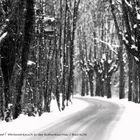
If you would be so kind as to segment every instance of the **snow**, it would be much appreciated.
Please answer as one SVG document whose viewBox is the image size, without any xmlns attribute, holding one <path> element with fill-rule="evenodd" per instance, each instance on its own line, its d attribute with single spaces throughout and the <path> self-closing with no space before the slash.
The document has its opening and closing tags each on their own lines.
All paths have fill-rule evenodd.
<svg viewBox="0 0 140 140">
<path fill-rule="evenodd" d="M 9 22 L 11 20 L 7 19 L 6 18 L 6 22 Z"/>
<path fill-rule="evenodd" d="M 125 99 L 119 100 L 118 98 L 114 97 L 110 99 L 98 97 L 94 97 L 97 99 L 103 100 L 108 102 L 112 102 L 124 107 L 124 111 L 119 121 L 115 124 L 115 128 L 113 130 L 113 132 L 112 132 L 109 140 L 140 140 L 139 129 L 140 131 L 140 104 L 132 103 L 134 102 L 127 101 L 127 99 Z"/>
<path fill-rule="evenodd" d="M 111 64 L 112 60 L 108 60 L 108 63 Z"/>
<path fill-rule="evenodd" d="M 106 59 L 102 58 L 101 61 L 101 63 L 104 63 L 104 60 Z"/>
<path fill-rule="evenodd" d="M 7 122 L 4 121 L 0 122 L 0 139 L 3 140 L 18 140 L 22 138 L 24 136 L 25 139 L 25 136 L 32 136 L 37 132 L 38 132 L 37 130 L 41 131 L 44 128 L 49 127 L 55 124 L 55 122 L 61 121 L 60 120 L 64 117 L 71 115 L 69 114 L 74 114 L 74 113 L 84 109 L 88 106 L 88 103 L 85 102 L 77 99 L 73 99 L 72 101 L 73 103 L 68 106 L 64 111 L 60 112 L 58 111 L 56 101 L 54 100 L 52 100 L 51 105 L 51 113 L 44 113 L 40 118 L 39 116 L 33 117 L 29 117 L 22 114 L 20 115 L 18 119 L 12 121 L 7 123 Z"/>
<path fill-rule="evenodd" d="M 131 9 L 132 7 L 132 5 L 126 0 L 125 1 L 125 2 Z"/>
<path fill-rule="evenodd" d="M 102 59 L 106 60 L 106 54 L 103 54 L 102 57 Z"/>
<path fill-rule="evenodd" d="M 135 43 L 135 37 L 133 36 L 131 36 L 132 39 Z"/>
<path fill-rule="evenodd" d="M 131 46 L 131 49 L 136 49 L 134 50 L 138 51 L 138 49 L 133 43 Z"/>
<path fill-rule="evenodd" d="M 137 15 L 137 20 L 140 20 L 140 8 L 138 7 L 136 7 Z"/>
<path fill-rule="evenodd" d="M 7 32 L 3 33 L 3 34 L 0 38 L 0 42 L 6 37 L 8 33 Z"/>
<path fill-rule="evenodd" d="M 113 48 L 119 48 L 119 45 L 115 45 L 110 43 L 111 42 L 106 42 L 102 40 L 101 40 L 98 38 L 93 38 L 99 42 L 103 43 L 108 46 L 110 50 L 116 54 L 117 54 L 116 50 Z"/>
<path fill-rule="evenodd" d="M 36 64 L 36 63 L 30 60 L 28 60 L 27 65 L 31 65 L 29 66 L 34 65 Z"/>
<path fill-rule="evenodd" d="M 137 14 L 137 20 L 140 20 L 140 14 Z"/>
<path fill-rule="evenodd" d="M 0 122 L 0 139 L 3 140 L 18 140 L 22 138 L 24 138 L 24 140 L 28 136 L 33 136 L 38 132 L 42 130 L 47 127 L 48 128 L 55 124 L 57 122 L 70 115 L 71 114 L 75 113 L 88 107 L 88 103 L 81 100 L 75 99 L 73 99 L 73 103 L 67 107 L 64 111 L 60 112 L 58 111 L 56 102 L 54 99 L 51 104 L 52 105 L 51 112 L 52 113 L 45 113 L 40 117 L 38 116 L 34 117 L 30 117 L 23 115 L 23 114 L 19 116 L 19 118 L 8 123 L 4 121 Z M 115 127 L 112 132 L 109 140 L 140 140 L 139 129 L 140 131 L 140 104 L 136 104 L 132 102 L 128 102 L 127 99 L 119 100 L 117 97 L 110 99 L 98 97 L 85 97 L 88 98 L 92 98 L 106 101 L 115 103 L 122 107 L 123 106 L 124 111 L 120 119 L 121 120 L 116 121 Z"/>
<path fill-rule="evenodd" d="M 137 24 L 134 24 L 133 28 L 136 29 L 137 28 Z"/>
<path fill-rule="evenodd" d="M 112 102 L 118 104 L 121 108 L 122 106 L 124 107 L 124 111 L 120 119 L 115 125 L 115 127 L 112 132 L 109 140 L 140 140 L 139 129 L 140 131 L 140 104 L 137 104 L 132 102 L 128 102 L 127 99 L 124 99 L 120 100 L 116 97 L 110 98 L 112 99 L 107 99 L 106 97 L 102 98 L 103 97 L 94 97 L 94 99 L 103 100 L 103 101 Z M 86 98 L 90 98 L 92 97 L 88 97 Z"/>
<path fill-rule="evenodd" d="M 127 45 L 129 43 L 127 39 L 126 38 L 128 35 L 126 33 L 125 37 L 123 34 L 123 42 L 124 40 Z"/>
<path fill-rule="evenodd" d="M 135 56 L 134 55 L 134 59 L 139 62 L 139 59 Z"/>
<path fill-rule="evenodd" d="M 117 68 L 117 65 L 114 64 L 109 70 L 110 73 L 114 68 Z"/>
<path fill-rule="evenodd" d="M 50 20 L 52 22 L 56 21 L 55 20 L 55 18 L 53 17 L 44 17 L 44 22 L 46 22 Z"/>
<path fill-rule="evenodd" d="M 124 100 L 122 101 L 118 101 L 125 106 L 125 110 L 120 120 L 117 124 L 110 138 L 110 140 L 140 140 L 139 129 L 140 131 L 140 105 L 138 104 L 137 104 Z"/>
</svg>

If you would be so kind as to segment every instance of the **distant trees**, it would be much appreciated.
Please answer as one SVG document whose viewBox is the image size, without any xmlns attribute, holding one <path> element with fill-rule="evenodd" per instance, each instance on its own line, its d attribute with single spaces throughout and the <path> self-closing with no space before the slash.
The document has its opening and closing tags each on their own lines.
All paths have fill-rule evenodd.
<svg viewBox="0 0 140 140">
<path fill-rule="evenodd" d="M 77 44 L 79 51 L 77 55 L 77 59 L 79 59 L 79 67 L 81 70 L 82 79 L 82 83 L 81 87 L 82 91 L 81 94 L 85 96 L 86 91 L 82 92 L 88 88 L 89 88 L 90 94 L 92 96 L 96 95 L 97 96 L 103 96 L 107 95 L 108 98 L 112 97 L 111 96 L 111 87 L 112 75 L 118 70 L 119 64 L 118 59 L 117 40 L 115 40 L 116 35 L 113 23 L 113 18 L 111 18 L 111 14 L 108 9 L 108 4 L 107 6 L 104 2 L 98 1 L 89 1 L 89 3 L 83 2 L 81 5 L 81 10 L 80 8 L 81 13 L 80 18 L 78 22 L 77 33 Z"/>
<path fill-rule="evenodd" d="M 113 87 L 113 80 L 114 74 L 120 76 L 117 80 L 118 93 L 120 100 L 126 96 L 127 96 L 129 101 L 140 102 L 140 86 L 139 66 L 139 43 L 140 37 L 139 32 L 140 22 L 140 2 L 137 0 L 132 1 L 124 0 L 118 1 L 112 0 L 106 1 L 102 0 L 100 1 L 96 1 L 87 1 L 89 2 L 82 1 L 80 9 L 80 17 L 78 21 L 77 34 L 77 49 L 80 51 L 77 51 L 77 56 L 76 61 L 79 61 L 75 64 L 79 64 L 76 68 L 81 70 L 81 79 L 83 79 L 81 85 L 82 92 L 80 93 L 85 96 L 86 91 L 89 87 L 91 90 L 89 90 L 92 96 L 94 95 L 101 96 L 107 95 L 108 98 L 112 97 L 111 90 Z"/>
<path fill-rule="evenodd" d="M 139 14 L 140 8 L 140 2 L 137 0 L 132 1 L 125 0 L 117 1 L 113 0 L 107 1 L 95 1 L 90 1 L 86 2 L 84 0 L 81 4 L 80 17 L 78 21 L 77 34 L 77 44 L 79 51 L 77 54 L 77 58 L 79 61 L 82 77 L 88 77 L 90 71 L 91 74 L 87 84 L 86 83 L 86 80 L 83 80 L 82 81 L 82 88 L 85 84 L 89 86 L 90 88 L 91 82 L 89 81 L 93 81 L 94 85 L 94 92 L 90 91 L 92 95 L 102 96 L 106 95 L 109 99 L 111 96 L 111 89 L 114 86 L 110 83 L 113 83 L 112 78 L 116 70 L 119 75 L 118 88 L 118 94 L 120 99 L 121 99 L 128 95 L 128 101 L 140 102 L 140 79 L 138 70 L 139 68 L 139 36 L 140 12 Z M 79 29 L 81 33 L 79 35 Z M 81 55 L 85 55 L 82 58 Z M 86 89 L 85 87 L 81 89 Z M 84 85 L 83 81 L 85 81 Z M 125 90 L 128 89 L 128 91 Z"/>
</svg>

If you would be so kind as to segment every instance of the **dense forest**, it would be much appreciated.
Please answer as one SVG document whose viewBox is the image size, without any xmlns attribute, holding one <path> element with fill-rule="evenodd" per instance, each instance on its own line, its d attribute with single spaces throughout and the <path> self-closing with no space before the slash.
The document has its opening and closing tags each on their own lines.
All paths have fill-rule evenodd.
<svg viewBox="0 0 140 140">
<path fill-rule="evenodd" d="M 68 104 L 72 101 L 72 96 L 77 93 L 83 96 L 87 95 L 94 96 L 98 96 L 110 98 L 113 96 L 117 96 L 121 99 L 126 97 L 130 101 L 140 103 L 140 20 L 140 0 L 46 0 L 1 0 L 0 3 L 0 72 L 0 118 L 7 121 L 17 118 L 22 112 L 32 117 L 36 114 L 42 115 L 43 112 L 50 112 L 50 104 L 52 99 L 55 97 L 59 111 L 63 111 Z"/>
</svg>

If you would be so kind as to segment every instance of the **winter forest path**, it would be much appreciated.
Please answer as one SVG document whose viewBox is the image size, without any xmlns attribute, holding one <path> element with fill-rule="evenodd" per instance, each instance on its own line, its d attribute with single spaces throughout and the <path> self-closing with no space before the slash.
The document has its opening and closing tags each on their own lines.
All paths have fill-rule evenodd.
<svg viewBox="0 0 140 140">
<path fill-rule="evenodd" d="M 89 106 L 85 109 L 81 111 L 64 118 L 58 122 L 58 121 L 52 126 L 48 128 L 46 125 L 46 129 L 40 131 L 40 136 L 37 136 L 31 137 L 27 140 L 109 140 L 110 135 L 115 125 L 119 120 L 123 111 L 123 107 L 121 107 L 118 105 L 114 103 L 103 101 L 97 99 L 87 98 L 78 98 L 77 96 L 77 99 L 83 100 L 89 103 Z"/>
</svg>

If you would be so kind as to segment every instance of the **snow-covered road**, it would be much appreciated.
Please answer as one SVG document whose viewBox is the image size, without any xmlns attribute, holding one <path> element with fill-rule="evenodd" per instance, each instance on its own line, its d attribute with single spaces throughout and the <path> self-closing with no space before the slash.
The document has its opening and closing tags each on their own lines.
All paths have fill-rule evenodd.
<svg viewBox="0 0 140 140">
<path fill-rule="evenodd" d="M 71 140 L 77 140 L 75 139 L 84 140 L 140 140 L 139 129 L 140 131 L 140 104 L 136 104 L 132 102 L 128 102 L 127 99 L 120 100 L 115 97 L 111 99 L 104 98 L 98 97 L 82 97 L 78 96 L 72 99 L 73 103 L 68 106 L 64 111 L 60 112 L 59 113 L 55 99 L 51 103 L 51 113 L 43 113 L 41 117 L 38 116 L 34 117 L 29 117 L 22 114 L 19 117 L 19 118 L 10 122 L 0 121 L 0 140 L 52 140 L 64 140 L 62 139 Z"/>
<path fill-rule="evenodd" d="M 102 100 L 102 101 L 97 99 L 87 98 L 80 98 L 78 99 L 83 100 L 89 104 L 87 107 L 82 110 L 81 110 L 70 115 L 62 118 L 58 121 L 54 122 L 52 126 L 48 127 L 48 126 L 42 130 L 38 131 L 33 135 L 35 136 L 28 137 L 27 140 L 47 140 L 74 140 L 109 140 L 110 135 L 113 130 L 114 126 L 120 119 L 120 117 L 124 110 L 124 107 L 115 103 Z M 25 140 L 25 137 L 22 139 Z"/>
</svg>

